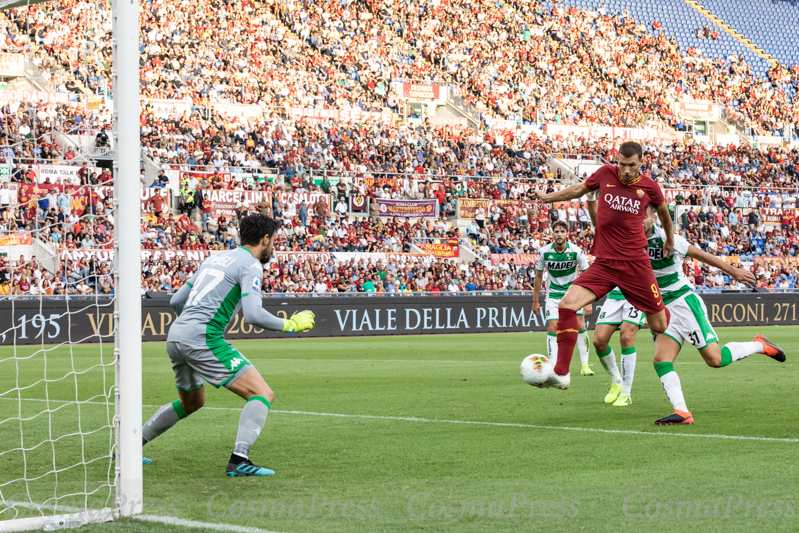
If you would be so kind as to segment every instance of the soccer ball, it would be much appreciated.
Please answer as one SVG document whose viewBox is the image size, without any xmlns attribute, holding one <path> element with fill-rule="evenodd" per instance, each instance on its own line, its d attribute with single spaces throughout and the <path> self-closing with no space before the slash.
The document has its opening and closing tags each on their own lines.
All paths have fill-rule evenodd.
<svg viewBox="0 0 799 533">
<path fill-rule="evenodd" d="M 526 357 L 522 362 L 520 371 L 524 381 L 530 385 L 542 388 L 547 383 L 554 374 L 554 367 L 546 356 L 539 354 L 533 354 Z"/>
</svg>

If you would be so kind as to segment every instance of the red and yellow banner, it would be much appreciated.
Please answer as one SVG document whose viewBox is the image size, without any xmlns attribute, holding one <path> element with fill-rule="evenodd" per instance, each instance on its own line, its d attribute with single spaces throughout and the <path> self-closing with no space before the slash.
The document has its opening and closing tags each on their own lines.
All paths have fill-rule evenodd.
<svg viewBox="0 0 799 533">
<path fill-rule="evenodd" d="M 32 244 L 32 237 L 30 233 L 26 232 L 17 232 L 1 235 L 0 236 L 0 246 L 30 245 Z"/>
<path fill-rule="evenodd" d="M 456 258 L 460 256 L 459 243 L 458 239 L 433 239 L 421 246 L 421 247 L 429 252 L 437 258 Z"/>
<path fill-rule="evenodd" d="M 796 218 L 796 208 L 760 208 L 760 214 L 765 224 L 791 224 L 795 222 Z"/>
</svg>

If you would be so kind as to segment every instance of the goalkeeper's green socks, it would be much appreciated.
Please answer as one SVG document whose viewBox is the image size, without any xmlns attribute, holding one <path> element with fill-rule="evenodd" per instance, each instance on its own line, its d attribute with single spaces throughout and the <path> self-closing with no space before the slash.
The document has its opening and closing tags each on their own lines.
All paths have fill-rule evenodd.
<svg viewBox="0 0 799 533">
<path fill-rule="evenodd" d="M 143 445 L 159 436 L 176 424 L 180 420 L 189 416 L 182 407 L 179 399 L 173 402 L 162 406 L 149 420 L 142 428 L 142 435 Z"/>
<path fill-rule="evenodd" d="M 248 458 L 249 450 L 259 435 L 265 423 L 271 405 L 267 399 L 261 396 L 251 396 L 242 410 L 239 427 L 234 447 L 233 454 L 244 458 Z"/>
</svg>

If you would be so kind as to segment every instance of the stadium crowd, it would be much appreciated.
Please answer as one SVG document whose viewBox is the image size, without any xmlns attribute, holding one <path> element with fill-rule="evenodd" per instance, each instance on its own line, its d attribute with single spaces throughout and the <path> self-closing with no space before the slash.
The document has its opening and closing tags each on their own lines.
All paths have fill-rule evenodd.
<svg viewBox="0 0 799 533">
<path fill-rule="evenodd" d="M 786 125 L 799 123 L 799 111 L 785 87 L 796 87 L 799 67 L 774 66 L 767 79 L 760 79 L 740 57 L 707 58 L 699 48 L 682 49 L 652 21 L 634 21 L 625 11 L 585 10 L 557 5 L 549 10 L 536 1 L 499 4 L 451 2 L 431 6 L 418 0 L 340 2 L 281 1 L 224 3 L 207 0 L 192 3 L 157 0 L 143 3 L 140 51 L 142 55 L 142 97 L 175 100 L 191 99 L 192 110 L 217 103 L 257 104 L 276 113 L 288 105 L 368 109 L 397 108 L 398 100 L 389 88 L 391 79 L 436 80 L 460 86 L 474 106 L 496 116 L 520 115 L 526 121 L 622 125 L 677 124 L 669 103 L 676 98 L 711 100 L 726 106 L 729 117 L 742 119 L 759 132 L 784 132 Z M 53 9 L 35 5 L 8 11 L 0 19 L 7 49 L 31 51 L 35 62 L 63 92 L 101 91 L 110 83 L 111 13 L 109 5 L 63 0 Z"/>
<path fill-rule="evenodd" d="M 474 219 L 462 233 L 451 219 L 429 219 L 419 222 L 353 214 L 329 208 L 327 195 L 318 203 L 279 201 L 276 193 L 273 205 L 259 204 L 257 209 L 282 221 L 277 240 L 278 259 L 265 271 L 264 292 L 319 292 L 358 291 L 393 292 L 527 289 L 533 276 L 529 263 L 515 264 L 513 254 L 533 254 L 548 241 L 549 226 L 556 220 L 565 220 L 573 230 L 572 241 L 583 249 L 589 250 L 593 236 L 585 204 L 557 205 L 550 209 L 535 205 L 490 203 L 487 210 L 477 206 Z M 111 198 L 93 196 L 84 213 L 74 212 L 68 192 L 57 194 L 52 190 L 48 197 L 28 198 L 26 204 L 3 208 L 3 232 L 29 230 L 51 245 L 63 257 L 61 273 L 53 279 L 34 264 L 8 263 L 3 266 L 11 283 L 7 290 L 12 294 L 42 294 L 112 290 L 112 262 L 93 253 L 112 249 L 114 232 Z M 693 198 L 680 198 L 680 193 L 671 200 L 681 234 L 693 244 L 718 255 L 737 257 L 737 261 L 752 261 L 753 257 L 785 258 L 785 262 L 757 263 L 762 286 L 773 287 L 795 284 L 798 237 L 794 219 L 786 219 L 779 230 L 765 223 L 756 207 L 726 207 L 731 198 L 740 203 L 742 197 L 718 196 L 724 206 L 710 205 Z M 210 253 L 237 245 L 238 219 L 248 212 L 245 205 L 235 217 L 201 215 L 207 208 L 201 195 L 197 212 L 191 218 L 186 210 L 180 215 L 157 209 L 147 215 L 142 225 L 142 249 L 153 253 L 174 250 Z M 331 262 L 320 259 L 335 253 L 392 254 L 420 251 L 414 246 L 430 238 L 459 239 L 462 244 L 469 244 L 479 260 L 456 265 L 453 260 L 414 257 L 407 262 L 393 261 L 380 262 L 370 255 Z M 152 258 L 143 265 L 143 291 L 168 292 L 176 290 L 198 266 L 200 260 L 189 260 L 179 254 L 171 260 Z M 699 287 L 716 288 L 736 285 L 709 269 L 699 269 L 691 275 Z M 754 195 L 761 201 L 767 197 L 772 205 L 794 205 L 792 196 Z M 1 202 L 8 184 L 0 185 Z M 502 198 L 513 197 L 507 190 Z"/>
<path fill-rule="evenodd" d="M 708 58 L 698 49 L 682 50 L 651 21 L 633 21 L 626 13 L 559 7 L 547 9 L 535 1 L 509 4 L 405 1 L 313 2 L 309 0 L 225 3 L 202 0 L 190 4 L 158 0 L 142 4 L 142 144 L 145 155 L 163 170 L 194 171 L 207 177 L 180 179 L 181 215 L 148 216 L 141 225 L 143 249 L 213 251 L 237 245 L 237 217 L 211 217 L 202 190 L 232 188 L 279 192 L 285 190 L 320 192 L 331 197 L 325 206 L 277 202 L 257 208 L 283 221 L 279 242 L 280 251 L 394 253 L 410 251 L 413 239 L 448 237 L 471 241 L 481 262 L 459 265 L 440 260 L 416 264 L 279 262 L 265 272 L 265 291 L 375 290 L 381 292 L 526 288 L 530 282 L 530 267 L 502 261 L 490 266 L 491 255 L 535 253 L 553 220 L 564 219 L 576 230 L 575 241 L 587 249 L 593 236 L 582 204 L 545 211 L 530 203 L 530 188 L 557 188 L 571 179 L 545 165 L 550 153 L 584 153 L 614 161 L 619 139 L 595 139 L 483 128 L 479 133 L 459 128 L 387 123 L 351 124 L 290 118 L 288 106 L 399 111 L 399 99 L 389 86 L 396 79 L 437 81 L 459 87 L 484 117 L 515 115 L 528 122 L 679 127 L 681 119 L 672 115 L 671 100 L 683 98 L 707 99 L 726 105 L 725 115 L 763 132 L 782 134 L 787 125 L 799 122 L 799 111 L 783 87 L 799 85 L 799 66 L 773 68 L 768 80 L 758 79 L 739 57 Z M 764 151 L 663 140 L 645 143 L 645 171 L 667 189 L 673 189 L 672 209 L 685 237 L 705 249 L 730 256 L 796 257 L 797 233 L 790 216 L 776 232 L 757 219 L 760 207 L 795 207 L 795 190 L 799 182 L 799 152 L 775 148 Z M 0 13 L 6 50 L 26 51 L 62 93 L 104 92 L 110 82 L 111 24 L 109 5 L 62 0 L 55 10 L 36 5 Z M 10 182 L 21 184 L 38 182 L 33 163 L 79 164 L 80 154 L 58 140 L 57 132 L 97 135 L 112 121 L 108 108 L 88 110 L 81 105 L 2 103 L 2 162 L 11 165 Z M 112 201 L 93 188 L 83 214 L 64 207 L 55 193 L 10 206 L 0 186 L 3 232 L 30 230 L 59 250 L 110 250 L 113 242 Z M 111 264 L 82 259 L 66 262 L 58 279 L 47 279 L 35 265 L 4 264 L 12 293 L 77 291 L 81 278 L 91 291 L 107 292 Z M 376 220 L 373 213 L 344 216 L 352 196 L 392 199 L 437 198 L 443 220 L 419 224 Z M 170 291 L 180 286 L 198 264 L 180 258 L 143 268 L 143 290 Z M 519 200 L 476 209 L 474 223 L 461 236 L 453 227 L 459 199 Z M 777 271 L 761 266 L 759 282 L 771 286 L 795 282 L 796 268 Z M 714 288 L 730 282 L 700 268 L 693 276 L 699 286 Z M 112 185 L 111 175 L 82 173 L 82 185 Z M 223 180 L 220 174 L 243 169 L 268 179 Z M 142 186 L 165 187 L 170 181 L 163 171 L 154 181 L 142 175 Z M 259 107 L 259 113 L 237 112 L 237 105 Z"/>
</svg>

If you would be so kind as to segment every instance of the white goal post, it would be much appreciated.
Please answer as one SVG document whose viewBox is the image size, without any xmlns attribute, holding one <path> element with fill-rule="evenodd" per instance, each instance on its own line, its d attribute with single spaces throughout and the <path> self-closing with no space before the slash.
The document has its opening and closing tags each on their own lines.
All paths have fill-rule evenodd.
<svg viewBox="0 0 799 533">
<path fill-rule="evenodd" d="M 141 304 L 140 184 L 139 171 L 141 163 L 140 133 L 139 66 L 139 0 L 112 0 L 114 54 L 113 69 L 115 158 L 114 199 L 116 211 L 115 229 L 116 347 L 116 407 L 117 450 L 116 473 L 116 511 L 123 516 L 143 513 L 142 439 L 141 435 L 142 415 Z"/>
<path fill-rule="evenodd" d="M 41 296 L 38 313 L 30 321 L 22 314 L 19 326 L 14 325 L 3 333 L 2 342 L 6 343 L 6 332 L 12 336 L 15 345 L 1 349 L 0 364 L 16 366 L 17 376 L 6 376 L 9 386 L 0 391 L 0 405 L 0 431 L 5 431 L 5 440 L 0 434 L 0 461 L 5 460 L 7 465 L 14 464 L 16 454 L 21 457 L 22 473 L 0 472 L 0 533 L 23 531 L 67 529 L 89 523 L 107 522 L 119 517 L 143 513 L 142 410 L 140 207 L 140 168 L 141 164 L 139 78 L 139 0 L 111 0 L 113 26 L 114 194 L 114 361 L 103 362 L 102 334 L 94 334 L 99 340 L 100 363 L 93 362 L 88 370 L 75 370 L 79 344 L 88 339 L 70 339 L 48 348 L 41 333 L 42 345 L 33 355 L 18 350 L 17 341 L 19 331 L 25 339 L 26 328 L 62 328 L 53 322 L 67 316 L 66 327 L 71 330 L 69 316 L 79 312 L 99 313 L 99 302 L 74 304 L 66 297 L 66 314 L 50 314 L 46 323 Z M 64 378 L 52 379 L 48 373 L 48 358 L 58 364 L 59 349 L 68 350 L 68 356 L 59 362 L 73 364 L 65 375 L 74 380 L 75 394 L 67 401 L 53 399 L 48 391 L 48 385 L 59 386 Z M 80 398 L 77 392 L 80 377 L 91 369 L 109 369 L 114 366 L 114 384 L 97 396 Z M 98 483 L 110 494 L 98 509 L 89 503 L 89 496 L 97 492 L 86 488 L 90 475 L 86 467 L 100 465 L 108 471 L 108 481 Z M 68 496 L 80 496 L 77 505 L 63 505 L 60 487 L 66 471 L 78 467 L 79 488 Z M 108 412 L 108 419 L 98 430 L 87 430 L 81 426 L 81 410 L 97 405 Z M 53 436 L 54 421 L 65 411 L 64 407 L 77 409 L 77 428 L 58 437 Z M 51 464 L 45 464 L 42 475 L 29 473 L 29 456 L 44 450 L 52 450 Z M 27 444 L 25 425 L 38 418 L 50 432 L 49 439 L 34 431 Z M 53 477 L 50 496 L 43 498 L 33 497 L 29 484 L 48 482 Z M 83 439 L 106 433 L 108 437 L 87 456 Z M 38 3 L 44 0 L 0 0 L 0 10 Z M 67 468 L 56 464 L 56 455 L 72 453 L 77 447 L 78 457 Z M 21 485 L 28 500 L 21 502 L 8 495 Z M 65 450 L 59 447 L 73 436 L 81 442 Z M 31 415 L 25 411 L 30 405 L 46 405 L 45 409 Z M 39 355 L 44 360 L 44 373 L 32 366 Z M 44 398 L 22 396 L 35 393 L 42 386 Z M 20 381 L 38 371 L 31 384 Z M 11 320 L 18 318 L 12 306 Z M 114 404 L 112 421 L 110 401 Z"/>
</svg>

